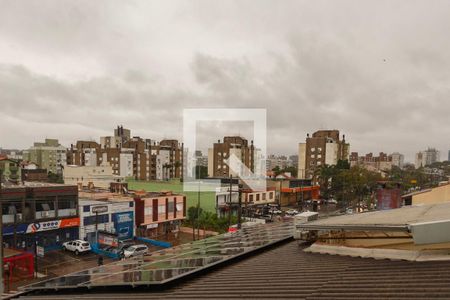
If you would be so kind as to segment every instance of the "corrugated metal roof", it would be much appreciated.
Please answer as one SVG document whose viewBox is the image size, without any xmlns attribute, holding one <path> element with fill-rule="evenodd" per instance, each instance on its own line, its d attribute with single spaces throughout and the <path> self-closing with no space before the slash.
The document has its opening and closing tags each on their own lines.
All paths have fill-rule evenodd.
<svg viewBox="0 0 450 300">
<path fill-rule="evenodd" d="M 150 289 L 145 290 L 139 289 L 124 291 L 105 291 L 98 293 L 91 291 L 68 295 L 66 291 L 61 291 L 56 295 L 36 295 L 22 296 L 21 299 L 156 299 L 271 299 L 275 298 L 310 299 L 378 299 L 382 298 L 397 299 L 450 299 L 450 262 L 416 262 L 381 260 L 368 259 L 305 253 L 296 242 L 292 241 L 247 258 L 184 281 L 176 285 L 159 291 Z"/>
</svg>

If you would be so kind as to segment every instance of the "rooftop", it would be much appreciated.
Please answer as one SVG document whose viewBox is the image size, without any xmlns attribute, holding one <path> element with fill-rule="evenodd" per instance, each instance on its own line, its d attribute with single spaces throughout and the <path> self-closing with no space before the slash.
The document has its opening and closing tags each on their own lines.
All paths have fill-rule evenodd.
<svg viewBox="0 0 450 300">
<path fill-rule="evenodd" d="M 275 298 L 292 299 L 378 299 L 382 298 L 399 299 L 450 299 L 450 262 L 415 262 L 368 259 L 305 253 L 294 240 L 280 245 L 274 246 L 248 258 L 232 262 L 201 275 L 189 278 L 176 284 L 159 289 L 142 289 L 120 290 L 84 291 L 72 293 L 61 289 L 53 294 L 29 295 L 20 297 L 20 299 L 99 299 L 244 299 L 271 299 Z"/>
</svg>

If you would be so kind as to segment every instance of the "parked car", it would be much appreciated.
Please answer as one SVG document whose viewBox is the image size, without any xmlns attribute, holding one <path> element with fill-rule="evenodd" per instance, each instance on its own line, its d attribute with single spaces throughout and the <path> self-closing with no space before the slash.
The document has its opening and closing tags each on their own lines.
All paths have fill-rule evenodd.
<svg viewBox="0 0 450 300">
<path fill-rule="evenodd" d="M 333 204 L 336 205 L 337 204 L 337 200 L 333 199 L 331 199 L 327 200 L 328 205 L 329 204 Z"/>
<path fill-rule="evenodd" d="M 293 209 L 288 209 L 290 210 L 286 211 L 286 215 L 294 216 L 295 215 L 299 213 L 297 210 Z"/>
<path fill-rule="evenodd" d="M 282 214 L 282 211 L 278 209 L 272 209 L 268 211 L 270 212 L 268 213 L 275 214 Z"/>
<path fill-rule="evenodd" d="M 80 240 L 76 240 L 72 241 L 69 241 L 62 244 L 64 250 L 71 251 L 75 253 L 77 255 L 81 253 L 89 252 L 91 249 L 91 247 L 89 243 L 85 241 Z"/>
<path fill-rule="evenodd" d="M 125 249 L 123 252 L 124 257 L 127 258 L 134 256 L 143 255 L 148 253 L 148 248 L 146 245 L 142 245 L 133 245 Z"/>
</svg>

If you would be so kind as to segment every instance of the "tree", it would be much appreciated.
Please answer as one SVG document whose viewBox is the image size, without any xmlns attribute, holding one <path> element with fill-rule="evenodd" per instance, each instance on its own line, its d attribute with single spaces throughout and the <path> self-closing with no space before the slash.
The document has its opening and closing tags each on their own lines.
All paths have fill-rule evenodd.
<svg viewBox="0 0 450 300">
<path fill-rule="evenodd" d="M 194 169 L 194 176 L 199 179 L 203 179 L 208 177 L 208 168 L 204 166 L 202 166 L 197 165 Z"/>
<path fill-rule="evenodd" d="M 195 240 L 195 232 L 196 224 L 198 224 L 198 221 L 199 215 L 202 213 L 203 209 L 197 206 L 190 206 L 188 210 L 188 219 L 192 226 L 193 232 L 193 240 Z"/>
</svg>

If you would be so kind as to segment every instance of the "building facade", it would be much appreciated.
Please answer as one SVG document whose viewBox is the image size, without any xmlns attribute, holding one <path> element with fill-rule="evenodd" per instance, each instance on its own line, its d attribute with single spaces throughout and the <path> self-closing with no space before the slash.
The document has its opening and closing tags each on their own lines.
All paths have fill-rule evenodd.
<svg viewBox="0 0 450 300">
<path fill-rule="evenodd" d="M 67 158 L 68 164 L 83 166 L 98 166 L 106 162 L 110 163 L 113 175 L 128 178 L 133 178 L 137 180 L 168 180 L 174 178 L 181 178 L 183 173 L 183 145 L 176 140 L 163 140 L 159 142 L 153 140 L 136 137 L 131 137 L 131 130 L 122 128 L 124 126 L 118 126 L 114 131 L 114 136 L 100 137 L 100 144 L 94 141 L 79 141 L 68 150 Z"/>
<path fill-rule="evenodd" d="M 252 141 L 249 143 L 245 138 L 238 136 L 225 136 L 222 143 L 219 139 L 217 143 L 214 143 L 213 148 L 208 149 L 208 177 L 223 177 L 248 175 L 244 167 L 236 172 L 230 169 L 226 161 L 234 154 L 250 172 L 255 172 L 255 166 L 259 164 L 256 161 L 257 152 Z"/>
<path fill-rule="evenodd" d="M 346 142 L 344 134 L 340 139 L 340 134 L 338 130 L 319 130 L 311 135 L 307 134 L 306 143 L 299 143 L 298 168 L 298 178 L 304 179 L 313 177 L 315 170 L 324 165 L 336 165 L 339 160 L 349 160 L 349 155 L 350 145 Z"/>
<path fill-rule="evenodd" d="M 386 153 L 380 152 L 378 156 L 374 156 L 371 152 L 363 156 L 359 156 L 357 152 L 352 152 L 349 159 L 351 167 L 355 166 L 359 166 L 364 168 L 370 171 L 377 172 L 383 172 L 388 171 L 392 169 L 392 157 Z"/>
<path fill-rule="evenodd" d="M 79 238 L 94 243 L 98 243 L 98 232 L 101 231 L 109 233 L 117 237 L 118 241 L 130 240 L 134 238 L 135 234 L 134 207 L 134 199 L 125 195 L 120 195 L 107 192 L 96 193 L 97 196 L 87 192 L 80 192 L 79 209 L 80 221 L 79 234 Z"/>
<path fill-rule="evenodd" d="M 395 152 L 390 155 L 392 159 L 392 166 L 395 166 L 399 168 L 403 169 L 404 165 L 404 155 L 398 152 Z"/>
<path fill-rule="evenodd" d="M 169 233 L 178 231 L 182 221 L 186 218 L 186 196 L 179 194 L 174 194 L 171 192 L 134 192 L 136 232 L 140 237 L 155 237 Z"/>
<path fill-rule="evenodd" d="M 113 175 L 113 171 L 111 166 L 108 162 L 97 166 L 93 166 L 89 165 L 87 166 L 69 165 L 64 168 L 63 178 L 65 184 L 76 185 L 82 187 L 93 187 L 105 189 L 109 189 L 111 182 L 124 182 L 124 177 Z"/>
<path fill-rule="evenodd" d="M 0 155 L 0 182 L 9 182 L 16 183 L 21 180 L 21 170 L 19 161 L 12 159 L 8 158 L 5 156 Z"/>
<path fill-rule="evenodd" d="M 434 148 L 428 148 L 427 150 L 421 151 L 416 154 L 415 159 L 415 167 L 418 168 L 427 166 L 440 161 L 440 152 Z"/>
<path fill-rule="evenodd" d="M 31 147 L 27 150 L 23 151 L 23 160 L 35 163 L 42 169 L 45 169 L 49 172 L 56 174 L 61 174 L 63 169 L 67 163 L 67 149 L 61 145 L 57 139 L 45 139 L 44 143 L 37 142 Z"/>
<path fill-rule="evenodd" d="M 7 248 L 13 248 L 30 251 L 34 251 L 36 245 L 43 247 L 45 251 L 49 251 L 60 248 L 63 242 L 78 238 L 78 228 L 79 224 L 78 207 L 78 190 L 76 186 L 41 183 L 29 183 L 7 187 L 2 189 L 3 238 Z"/>
</svg>

